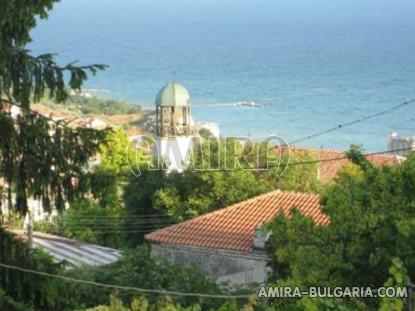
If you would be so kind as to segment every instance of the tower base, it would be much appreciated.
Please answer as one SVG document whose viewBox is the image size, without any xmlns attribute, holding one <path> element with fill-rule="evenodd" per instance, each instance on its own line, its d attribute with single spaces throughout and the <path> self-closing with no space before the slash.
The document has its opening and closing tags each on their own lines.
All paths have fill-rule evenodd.
<svg viewBox="0 0 415 311">
<path fill-rule="evenodd" d="M 173 171 L 182 172 L 184 171 L 189 163 L 191 152 L 193 145 L 193 137 L 185 136 L 187 137 L 156 137 L 157 146 L 155 154 L 160 163 L 164 163 L 162 167 L 167 169 L 168 173 Z"/>
</svg>

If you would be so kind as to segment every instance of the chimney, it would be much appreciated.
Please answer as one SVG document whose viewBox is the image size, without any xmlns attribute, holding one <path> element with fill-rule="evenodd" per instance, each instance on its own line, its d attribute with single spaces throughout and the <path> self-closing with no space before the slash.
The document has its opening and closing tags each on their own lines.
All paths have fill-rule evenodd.
<svg viewBox="0 0 415 311">
<path fill-rule="evenodd" d="M 270 235 L 270 232 L 265 231 L 262 226 L 255 228 L 255 234 L 253 244 L 253 249 L 264 250 L 265 248 L 266 241 L 267 241 Z"/>
</svg>

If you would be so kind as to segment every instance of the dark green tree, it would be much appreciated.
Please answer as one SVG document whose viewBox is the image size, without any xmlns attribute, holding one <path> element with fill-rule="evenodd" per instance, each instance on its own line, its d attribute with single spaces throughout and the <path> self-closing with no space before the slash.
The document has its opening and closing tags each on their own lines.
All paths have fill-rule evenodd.
<svg viewBox="0 0 415 311">
<path fill-rule="evenodd" d="M 57 310 L 58 306 L 59 289 L 60 283 L 50 279 L 37 275 L 28 274 L 25 272 L 9 269 L 8 267 L 0 266 L 0 307 L 5 306 L 0 310 L 8 310 L 12 311 L 41 309 L 42 310 Z M 0 263 L 21 268 L 52 273 L 59 273 L 63 269 L 58 265 L 53 263 L 50 256 L 39 250 L 32 250 L 27 247 L 27 244 L 18 239 L 13 235 L 0 228 Z"/>
<path fill-rule="evenodd" d="M 126 241 L 129 246 L 134 246 L 143 243 L 145 233 L 153 231 L 161 227 L 172 223 L 172 219 L 166 215 L 166 213 L 155 208 L 153 201 L 153 196 L 155 192 L 163 188 L 166 183 L 166 178 L 165 171 L 159 170 L 155 170 L 141 169 L 141 175 L 137 176 L 131 175 L 127 184 L 124 189 L 123 197 L 125 205 L 125 211 L 126 217 L 122 227 L 126 228 Z"/>
<path fill-rule="evenodd" d="M 63 66 L 56 63 L 53 54 L 45 54 L 33 57 L 25 47 L 31 41 L 30 30 L 36 26 L 37 19 L 47 19 L 48 12 L 57 1 L 53 0 L 30 1 L 0 0 L 0 153 L 0 175 L 8 186 L 10 206 L 12 197 L 11 192 L 15 193 L 17 211 L 24 214 L 27 209 L 27 197 L 42 199 L 47 209 L 52 201 L 58 209 L 63 210 L 65 200 L 71 200 L 78 194 L 72 178 L 82 175 L 82 167 L 97 150 L 106 133 L 84 128 L 72 129 L 65 126 L 63 122 L 57 124 L 31 110 L 31 102 L 37 102 L 46 96 L 56 101 L 63 101 L 68 97 L 67 88 L 80 89 L 87 76 L 87 71 L 93 74 L 106 67 L 102 65 L 77 66 L 73 63 Z M 11 105 L 20 108 L 20 113 L 14 117 L 10 112 Z"/>
<path fill-rule="evenodd" d="M 325 190 L 321 202 L 323 210 L 330 218 L 330 225 L 318 226 L 311 220 L 294 211 L 290 218 L 280 215 L 269 225 L 271 236 L 267 244 L 268 252 L 271 258 L 272 273 L 269 281 L 282 285 L 299 286 L 305 288 L 312 286 L 328 286 L 332 287 L 359 286 L 377 288 L 383 285 L 390 276 L 390 267 L 399 259 L 407 271 L 407 275 L 413 275 L 415 271 L 412 242 L 415 237 L 415 154 L 411 154 L 402 165 L 391 167 L 373 167 L 359 151 L 354 148 L 348 154 L 353 164 L 345 168 L 336 181 Z M 376 309 L 381 301 L 377 299 L 360 300 L 342 300 L 336 303 L 351 310 L 362 309 Z M 333 301 L 324 300 L 319 308 L 328 310 Z M 297 306 L 296 310 L 302 310 L 304 301 L 297 302 L 292 300 L 288 303 Z M 283 304 L 289 302 L 280 300 L 277 304 Z"/>
</svg>

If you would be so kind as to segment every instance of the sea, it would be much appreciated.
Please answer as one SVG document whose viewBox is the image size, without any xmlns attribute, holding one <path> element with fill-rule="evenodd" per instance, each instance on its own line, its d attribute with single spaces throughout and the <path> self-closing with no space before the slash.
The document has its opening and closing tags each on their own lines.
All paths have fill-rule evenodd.
<svg viewBox="0 0 415 311">
<path fill-rule="evenodd" d="M 63 0 L 54 6 L 47 20 L 39 20 L 37 26 L 32 32 L 33 41 L 28 47 L 33 54 L 56 53 L 56 59 L 63 65 L 76 61 L 80 65 L 100 63 L 110 66 L 107 70 L 90 77 L 85 86 L 95 95 L 129 101 L 150 108 L 154 107 L 155 97 L 160 88 L 173 79 L 187 87 L 191 97 L 193 120 L 218 123 L 222 135 L 247 136 L 257 140 L 270 135 L 278 135 L 288 143 L 325 130 L 390 108 L 415 97 L 415 1 L 411 0 L 339 0 L 335 1 L 319 0 L 151 0 Z M 393 132 L 406 136 L 415 136 L 415 103 L 372 119 L 319 136 L 301 141 L 300 145 L 336 149 L 348 149 L 351 144 L 360 144 L 367 152 L 386 151 L 388 135 Z"/>
</svg>

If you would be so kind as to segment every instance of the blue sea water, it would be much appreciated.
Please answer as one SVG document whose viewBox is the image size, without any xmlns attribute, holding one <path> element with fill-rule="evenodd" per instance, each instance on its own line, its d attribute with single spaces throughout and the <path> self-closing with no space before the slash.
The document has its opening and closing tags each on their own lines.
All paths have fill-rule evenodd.
<svg viewBox="0 0 415 311">
<path fill-rule="evenodd" d="M 29 47 L 34 53 L 55 52 L 62 64 L 78 60 L 80 64 L 99 63 L 109 64 L 110 68 L 89 80 L 86 87 L 110 90 L 99 95 L 128 100 L 150 108 L 153 104 L 155 96 L 159 89 L 172 78 L 172 71 L 176 71 L 177 80 L 189 89 L 193 106 L 192 113 L 195 120 L 218 122 L 223 135 L 249 135 L 258 138 L 271 134 L 278 134 L 287 141 L 292 141 L 318 131 L 383 110 L 415 97 L 415 1 L 371 1 L 343 0 L 329 1 L 215 0 L 164 0 L 144 1 L 122 0 L 64 0 L 55 7 L 47 21 L 40 21 L 38 26 L 32 33 L 34 40 Z M 350 144 L 362 144 L 367 151 L 385 151 L 389 132 L 396 131 L 403 135 L 415 135 L 415 104 L 383 116 L 306 141 L 301 144 L 318 147 L 347 149 Z M 261 108 L 238 107 L 233 104 L 244 101 L 259 103 Z"/>
</svg>

